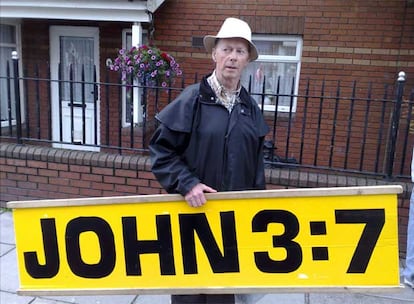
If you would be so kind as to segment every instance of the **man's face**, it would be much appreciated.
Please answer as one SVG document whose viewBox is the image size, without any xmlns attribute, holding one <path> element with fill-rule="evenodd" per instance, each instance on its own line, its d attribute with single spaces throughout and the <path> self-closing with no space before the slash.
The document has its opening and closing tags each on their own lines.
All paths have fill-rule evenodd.
<svg viewBox="0 0 414 304">
<path fill-rule="evenodd" d="M 221 38 L 217 43 L 215 47 L 212 52 L 213 59 L 216 63 L 216 74 L 219 80 L 224 83 L 225 82 L 238 82 L 244 69 L 249 63 L 249 48 L 248 43 L 244 39 L 238 38 Z"/>
</svg>

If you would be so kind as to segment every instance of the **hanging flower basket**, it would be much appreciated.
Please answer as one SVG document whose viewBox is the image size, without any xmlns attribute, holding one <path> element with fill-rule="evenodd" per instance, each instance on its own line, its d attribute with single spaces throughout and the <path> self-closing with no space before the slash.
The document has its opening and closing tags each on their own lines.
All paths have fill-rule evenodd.
<svg viewBox="0 0 414 304">
<path fill-rule="evenodd" d="M 139 47 L 133 47 L 130 49 L 123 49 L 119 50 L 118 55 L 115 59 L 109 66 L 110 70 L 120 72 L 122 81 L 125 81 L 131 77 L 138 80 L 141 84 L 145 84 L 153 86 L 160 85 L 163 87 L 167 87 L 170 82 L 177 76 L 182 74 L 179 64 L 175 61 L 174 57 L 156 47 L 144 45 Z"/>
</svg>

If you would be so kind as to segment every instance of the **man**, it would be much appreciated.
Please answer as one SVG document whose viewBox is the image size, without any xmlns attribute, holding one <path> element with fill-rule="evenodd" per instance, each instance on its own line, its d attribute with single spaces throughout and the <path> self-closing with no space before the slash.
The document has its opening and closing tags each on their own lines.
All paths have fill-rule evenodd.
<svg viewBox="0 0 414 304">
<path fill-rule="evenodd" d="M 404 279 L 404 283 L 408 286 L 414 289 L 414 187 L 411 193 L 409 211 L 409 215 L 407 235 L 407 239 L 406 262 L 406 266 L 403 273 Z M 414 184 L 414 146 L 413 148 L 413 153 L 411 167 L 411 179 Z"/>
<path fill-rule="evenodd" d="M 191 207 L 200 207 L 206 204 L 205 192 L 265 189 L 263 150 L 263 144 L 268 128 L 258 106 L 241 85 L 240 80 L 243 71 L 250 61 L 257 59 L 258 55 L 256 47 L 251 40 L 251 29 L 247 23 L 237 18 L 226 18 L 216 36 L 208 35 L 204 37 L 204 45 L 207 51 L 211 52 L 215 67 L 214 71 L 199 83 L 188 87 L 171 103 L 157 115 L 160 125 L 151 139 L 150 148 L 152 163 L 152 171 L 160 183 L 168 193 L 180 193 Z M 172 296 L 172 303 L 234 303 L 234 295 L 178 295 Z"/>
</svg>

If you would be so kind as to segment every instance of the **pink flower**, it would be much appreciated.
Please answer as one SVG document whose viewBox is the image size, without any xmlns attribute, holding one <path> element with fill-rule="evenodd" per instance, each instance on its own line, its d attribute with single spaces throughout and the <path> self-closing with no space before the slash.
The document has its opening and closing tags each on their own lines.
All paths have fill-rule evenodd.
<svg viewBox="0 0 414 304">
<path fill-rule="evenodd" d="M 133 46 L 131 49 L 123 49 L 119 50 L 118 55 L 109 67 L 110 70 L 121 72 L 121 79 L 125 80 L 131 77 L 135 78 L 141 82 L 152 85 L 160 83 L 164 87 L 168 86 L 169 81 L 173 80 L 174 77 L 183 74 L 179 66 L 171 55 L 155 47 L 144 45 L 138 48 Z"/>
</svg>

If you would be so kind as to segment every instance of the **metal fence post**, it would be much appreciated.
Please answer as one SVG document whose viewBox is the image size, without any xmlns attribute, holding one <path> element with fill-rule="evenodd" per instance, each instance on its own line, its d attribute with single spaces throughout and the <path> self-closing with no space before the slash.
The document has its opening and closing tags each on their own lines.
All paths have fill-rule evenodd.
<svg viewBox="0 0 414 304">
<path fill-rule="evenodd" d="M 18 66 L 19 66 L 18 62 L 19 60 L 17 51 L 13 51 L 12 54 L 13 67 L 14 85 L 15 101 L 16 123 L 16 129 L 17 143 L 20 144 L 22 143 L 22 130 L 21 109 L 20 88 L 19 70 Z"/>
<path fill-rule="evenodd" d="M 398 81 L 396 96 L 396 100 L 394 108 L 392 115 L 391 127 L 390 132 L 390 142 L 388 151 L 387 155 L 386 170 L 386 175 L 388 179 L 391 179 L 393 175 L 394 160 L 395 156 L 396 144 L 398 133 L 402 102 L 405 82 L 406 80 L 406 75 L 404 71 L 399 72 L 397 81 Z"/>
</svg>

